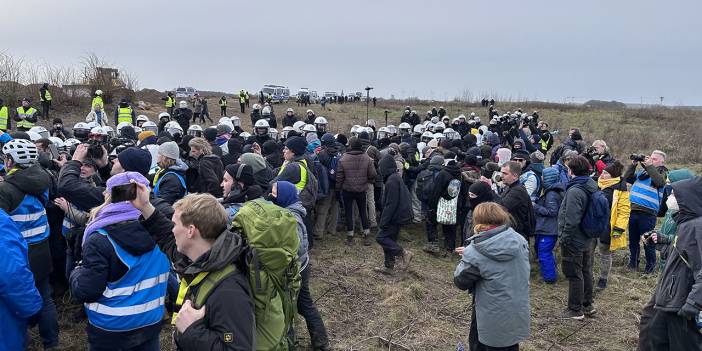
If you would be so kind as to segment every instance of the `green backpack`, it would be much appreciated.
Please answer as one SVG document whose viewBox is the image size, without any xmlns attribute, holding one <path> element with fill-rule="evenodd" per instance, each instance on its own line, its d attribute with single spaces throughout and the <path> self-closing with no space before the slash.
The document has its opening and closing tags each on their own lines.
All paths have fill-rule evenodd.
<svg viewBox="0 0 702 351">
<path fill-rule="evenodd" d="M 256 350 L 287 350 L 287 334 L 295 318 L 297 299 L 301 283 L 300 266 L 297 257 L 300 242 L 297 233 L 297 222 L 293 214 L 287 210 L 264 200 L 260 199 L 246 202 L 239 210 L 233 220 L 233 229 L 240 231 L 248 246 L 248 250 L 245 261 L 248 268 L 248 275 L 255 306 L 256 330 Z"/>
</svg>

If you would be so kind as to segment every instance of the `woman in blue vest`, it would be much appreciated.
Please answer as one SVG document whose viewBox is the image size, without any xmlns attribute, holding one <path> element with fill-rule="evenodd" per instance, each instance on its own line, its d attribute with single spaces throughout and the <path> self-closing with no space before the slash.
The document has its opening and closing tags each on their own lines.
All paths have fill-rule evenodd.
<svg viewBox="0 0 702 351">
<path fill-rule="evenodd" d="M 83 254 L 81 264 L 75 268 L 70 277 L 71 292 L 76 299 L 84 303 L 89 322 L 87 329 L 90 350 L 159 350 L 159 336 L 164 309 L 164 303 L 170 263 L 139 222 L 140 212 L 128 202 L 111 202 L 112 187 L 128 184 L 132 181 L 145 185 L 149 184 L 148 180 L 137 172 L 124 172 L 111 177 L 107 182 L 105 202 L 91 211 L 91 219 L 86 228 L 82 246 Z"/>
</svg>

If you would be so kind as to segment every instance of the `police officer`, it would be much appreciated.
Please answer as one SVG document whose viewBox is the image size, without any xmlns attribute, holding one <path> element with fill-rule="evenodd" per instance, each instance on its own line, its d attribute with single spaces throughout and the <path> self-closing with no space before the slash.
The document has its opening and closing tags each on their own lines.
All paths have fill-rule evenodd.
<svg viewBox="0 0 702 351">
<path fill-rule="evenodd" d="M 222 117 L 226 116 L 227 105 L 227 101 L 226 96 L 222 96 L 219 101 L 220 111 L 220 116 Z"/>
<path fill-rule="evenodd" d="M 136 117 L 134 109 L 131 107 L 126 98 L 122 98 L 115 111 L 114 117 L 115 121 L 115 125 L 124 122 L 130 123 L 132 125 L 136 125 Z"/>
<path fill-rule="evenodd" d="M 0 98 L 0 129 L 4 132 L 11 129 L 11 121 L 9 118 L 9 111 L 7 106 L 5 106 L 3 99 Z"/>
<path fill-rule="evenodd" d="M 241 113 L 245 113 L 245 109 L 247 100 L 246 96 L 247 96 L 246 92 L 242 89 L 239 94 L 240 109 Z"/>
<path fill-rule="evenodd" d="M 168 92 L 166 97 L 162 98 L 161 99 L 165 101 L 165 106 L 167 111 L 169 115 L 173 115 L 173 111 L 175 107 L 175 100 L 173 92 Z"/>
<path fill-rule="evenodd" d="M 37 120 L 38 111 L 34 108 L 30 106 L 31 102 L 29 98 L 24 98 L 22 101 L 22 105 L 16 109 L 16 113 L 14 119 L 17 123 L 17 131 L 27 131 L 34 126 Z"/>
<path fill-rule="evenodd" d="M 42 108 L 42 116 L 46 119 L 48 120 L 49 116 L 49 112 L 51 105 L 52 97 L 48 88 L 48 83 L 44 83 L 40 89 L 39 94 L 40 99 Z"/>
<path fill-rule="evenodd" d="M 103 94 L 102 90 L 98 89 L 97 89 L 94 94 L 94 98 L 92 99 L 91 106 L 94 110 L 96 105 L 99 105 L 102 110 L 104 111 L 104 103 L 102 95 Z"/>
</svg>

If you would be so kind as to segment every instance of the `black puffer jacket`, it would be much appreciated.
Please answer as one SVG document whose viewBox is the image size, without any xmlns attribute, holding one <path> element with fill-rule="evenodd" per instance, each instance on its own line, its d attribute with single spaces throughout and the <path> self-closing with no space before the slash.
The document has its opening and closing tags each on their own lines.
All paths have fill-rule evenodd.
<svg viewBox="0 0 702 351">
<path fill-rule="evenodd" d="M 524 186 L 515 181 L 514 183 L 504 190 L 497 202 L 501 204 L 514 218 L 516 222 L 513 227 L 516 231 L 525 237 L 531 236 L 535 231 L 535 225 L 536 221 L 531 200 Z"/>
<path fill-rule="evenodd" d="M 152 183 L 154 190 L 154 196 L 158 198 L 162 199 L 171 205 L 185 196 L 187 187 L 186 174 L 188 167 L 184 162 L 178 159 L 175 165 L 171 166 L 165 171 L 159 174 L 160 180 L 158 191 L 158 195 L 156 195 L 156 181 Z M 186 186 L 185 188 L 181 182 L 181 177 L 185 182 Z"/>
<path fill-rule="evenodd" d="M 394 158 L 390 155 L 386 155 L 381 160 L 379 165 L 380 173 L 384 180 L 385 188 L 382 194 L 382 213 L 378 225 L 382 228 L 391 225 L 399 225 L 411 223 L 413 217 L 411 205 L 411 197 L 408 190 L 397 171 L 397 167 Z"/>
<path fill-rule="evenodd" d="M 220 157 L 212 154 L 208 155 L 202 155 L 197 159 L 190 157 L 187 162 L 189 168 L 186 173 L 189 192 L 196 193 L 209 193 L 216 197 L 222 197 L 222 190 L 221 186 L 224 170 Z"/>
</svg>

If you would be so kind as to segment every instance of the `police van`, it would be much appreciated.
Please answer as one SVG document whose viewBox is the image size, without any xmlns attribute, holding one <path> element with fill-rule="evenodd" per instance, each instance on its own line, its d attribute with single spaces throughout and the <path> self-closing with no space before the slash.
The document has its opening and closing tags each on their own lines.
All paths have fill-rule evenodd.
<svg viewBox="0 0 702 351">
<path fill-rule="evenodd" d="M 290 91 L 288 87 L 276 85 L 264 85 L 261 90 L 266 98 L 269 94 L 271 97 L 271 101 L 274 103 L 287 103 L 290 98 Z"/>
</svg>

